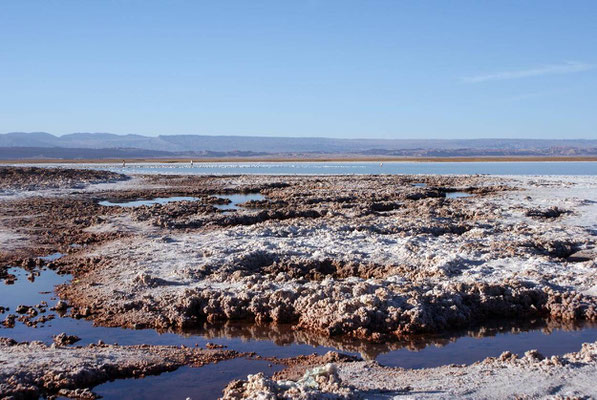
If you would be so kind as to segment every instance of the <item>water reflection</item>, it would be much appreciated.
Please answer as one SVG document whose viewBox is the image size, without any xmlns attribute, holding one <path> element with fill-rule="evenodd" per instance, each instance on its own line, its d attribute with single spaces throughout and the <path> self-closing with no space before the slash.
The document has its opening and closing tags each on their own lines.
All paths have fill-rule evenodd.
<svg viewBox="0 0 597 400">
<path fill-rule="evenodd" d="M 148 376 L 141 379 L 121 379 L 99 385 L 92 390 L 106 400 L 123 398 L 125 392 L 127 400 L 144 400 L 181 399 L 190 398 L 194 400 L 205 400 L 219 398 L 228 383 L 236 379 L 246 379 L 247 375 L 262 372 L 267 376 L 271 376 L 275 372 L 281 370 L 283 366 L 265 361 L 238 358 L 220 362 L 216 364 L 205 365 L 199 368 L 189 367 L 182 367 L 172 372 L 166 372 L 156 376 Z"/>
<path fill-rule="evenodd" d="M 218 195 L 217 197 L 230 200 L 229 204 L 213 204 L 216 208 L 227 211 L 231 211 L 239 209 L 241 204 L 251 201 L 260 201 L 266 199 L 262 194 L 254 193 L 249 194 L 242 194 L 222 195 Z"/>
<path fill-rule="evenodd" d="M 448 198 L 454 199 L 455 198 L 464 198 L 473 196 L 474 195 L 469 193 L 463 192 L 447 192 L 449 193 L 445 193 L 445 197 Z"/>
<path fill-rule="evenodd" d="M 192 333 L 215 340 L 223 338 L 239 338 L 247 342 L 265 341 L 280 347 L 302 344 L 317 347 L 332 348 L 343 352 L 359 355 L 366 360 L 376 360 L 385 365 L 413 368 L 428 367 L 454 363 L 471 363 L 492 356 L 497 356 L 507 350 L 521 354 L 530 349 L 537 349 L 547 356 L 556 355 L 578 350 L 582 343 L 597 340 L 597 324 L 585 324 L 563 323 L 538 319 L 536 320 L 491 322 L 483 325 L 436 335 L 413 335 L 403 339 L 376 343 L 343 337 L 325 337 L 302 331 L 293 330 L 290 325 L 261 325 L 229 322 L 221 325 L 212 325 L 206 324 L 203 328 Z"/>
<path fill-rule="evenodd" d="M 164 205 L 172 202 L 189 201 L 201 201 L 202 199 L 197 197 L 181 196 L 175 196 L 171 197 L 161 197 L 150 199 L 140 199 L 127 201 L 115 202 L 105 200 L 97 202 L 99 205 L 111 207 L 130 207 L 151 206 L 157 204 Z M 237 194 L 223 195 L 225 194 L 214 196 L 220 199 L 226 200 L 227 204 L 213 204 L 214 207 L 225 211 L 232 211 L 241 208 L 243 203 L 254 201 L 260 201 L 265 199 L 265 197 L 258 193 L 251 193 L 249 194 Z"/>
</svg>

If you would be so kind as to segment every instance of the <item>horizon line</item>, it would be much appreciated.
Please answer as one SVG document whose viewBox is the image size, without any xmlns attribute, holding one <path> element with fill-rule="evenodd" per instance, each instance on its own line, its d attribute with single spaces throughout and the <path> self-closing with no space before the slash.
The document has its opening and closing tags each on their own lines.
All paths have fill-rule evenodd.
<svg viewBox="0 0 597 400">
<path fill-rule="evenodd" d="M 341 140 L 396 141 L 472 141 L 499 140 L 522 141 L 528 140 L 531 141 L 597 141 L 597 138 L 555 138 L 551 139 L 530 137 L 526 138 L 494 137 L 468 138 L 427 138 L 423 139 L 415 138 L 388 138 L 376 137 L 372 138 L 364 137 L 356 137 L 352 138 L 348 137 L 314 136 L 285 136 L 263 135 L 221 134 L 182 133 L 155 134 L 157 135 L 135 133 L 90 132 L 74 132 L 58 134 L 42 131 L 31 131 L 27 132 L 21 131 L 8 132 L 0 133 L 0 135 L 23 134 L 47 134 L 59 138 L 70 135 L 83 134 L 99 135 L 104 134 L 123 137 L 128 136 L 139 136 L 147 138 L 157 138 L 161 136 L 183 136 L 216 137 L 253 138 L 268 138 L 291 139 L 318 139 Z"/>
</svg>

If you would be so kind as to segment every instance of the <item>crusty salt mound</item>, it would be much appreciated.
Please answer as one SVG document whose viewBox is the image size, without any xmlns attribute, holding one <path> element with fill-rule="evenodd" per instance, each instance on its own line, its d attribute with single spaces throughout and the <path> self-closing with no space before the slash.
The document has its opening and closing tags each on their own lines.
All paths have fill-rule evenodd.
<svg viewBox="0 0 597 400">
<path fill-rule="evenodd" d="M 597 181 L 594 177 L 536 178 L 503 178 L 479 176 L 301 176 L 159 177 L 129 179 L 127 185 L 51 196 L 4 201 L 0 213 L 0 236 L 6 229 L 24 239 L 20 249 L 0 250 L 0 279 L 3 267 L 14 265 L 35 268 L 41 261 L 30 256 L 59 251 L 69 255 L 46 266 L 74 274 L 76 279 L 59 291 L 72 306 L 72 316 L 90 318 L 104 325 L 177 329 L 230 320 L 293 324 L 295 328 L 329 337 L 344 335 L 376 341 L 418 333 L 442 331 L 498 318 L 545 318 L 568 321 L 597 320 L 595 249 Z M 128 208 L 101 206 L 100 199 L 127 200 L 168 196 L 191 196 L 197 200 Z M 230 211 L 215 207 L 227 201 L 218 194 L 260 193 L 264 199 L 247 202 Z M 469 197 L 450 197 L 456 192 L 466 193 Z"/>
<path fill-rule="evenodd" d="M 41 168 L 33 167 L 20 167 L 0 166 L 0 194 L 8 192 L 9 193 L 16 191 L 30 191 L 53 188 L 81 188 L 91 184 L 120 181 L 128 178 L 124 175 L 107 171 L 84 169 Z"/>
<path fill-rule="evenodd" d="M 303 377 L 297 381 L 286 380 L 282 381 L 274 381 L 266 377 L 261 373 L 254 375 L 249 375 L 246 381 L 233 381 L 225 388 L 222 400 L 258 399 L 273 400 L 299 399 L 304 400 L 327 399 L 351 399 L 356 398 L 351 388 L 343 384 L 339 377 L 335 364 L 330 363 L 325 365 L 306 371 Z"/>
<path fill-rule="evenodd" d="M 146 231 L 81 252 L 71 259 L 71 271 L 79 275 L 77 281 L 60 292 L 71 301 L 75 317 L 90 317 L 103 324 L 135 327 L 184 328 L 226 320 L 284 323 L 326 336 L 344 335 L 375 340 L 424 332 L 437 332 L 495 318 L 545 317 L 568 321 L 597 319 L 597 295 L 593 232 L 586 223 L 595 220 L 593 202 L 597 201 L 597 181 L 593 178 L 542 179 L 526 178 L 519 181 L 485 177 L 416 177 L 416 181 L 426 181 L 427 187 L 413 186 L 414 177 L 370 176 L 362 177 L 227 177 L 226 190 L 262 192 L 266 200 L 249 204 L 244 208 L 228 213 L 192 206 L 185 202 L 126 210 L 135 224 L 149 224 Z M 123 218 L 88 228 L 96 230 L 129 229 L 131 222 Z M 548 218 L 536 218 L 537 210 L 556 206 L 557 213 L 547 212 Z M 447 194 L 460 190 L 472 195 L 464 198 L 446 198 Z M 580 252 L 585 252 L 584 258 L 574 258 Z"/>
</svg>

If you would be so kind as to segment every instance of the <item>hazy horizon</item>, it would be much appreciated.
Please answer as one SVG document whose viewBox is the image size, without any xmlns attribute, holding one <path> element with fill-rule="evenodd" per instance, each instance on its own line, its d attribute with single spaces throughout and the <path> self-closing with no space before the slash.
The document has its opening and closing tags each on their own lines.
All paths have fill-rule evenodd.
<svg viewBox="0 0 597 400">
<path fill-rule="evenodd" d="M 159 133 L 151 134 L 130 132 L 126 133 L 90 131 L 82 131 L 59 133 L 44 131 L 32 131 L 28 132 L 22 131 L 12 131 L 10 132 L 0 132 L 0 135 L 19 134 L 49 134 L 56 137 L 61 137 L 70 135 L 85 134 L 100 135 L 104 134 L 108 135 L 125 136 L 131 135 L 152 138 L 156 138 L 160 136 L 195 136 L 216 137 L 263 138 L 310 139 L 356 140 L 389 141 L 395 140 L 398 141 L 473 141 L 478 140 L 482 141 L 501 140 L 505 140 L 514 141 L 518 140 L 527 141 L 596 141 L 597 137 L 593 138 L 587 137 L 545 138 L 537 138 L 521 137 L 517 138 L 501 137 L 474 137 L 470 138 L 462 137 L 454 137 L 450 138 L 438 137 L 428 137 L 424 138 L 408 137 L 343 137 L 339 136 L 337 137 L 321 135 L 322 136 L 307 136 L 305 135 L 289 136 L 257 134 L 253 135 L 245 134 L 222 134 L 200 133 Z"/>
</svg>

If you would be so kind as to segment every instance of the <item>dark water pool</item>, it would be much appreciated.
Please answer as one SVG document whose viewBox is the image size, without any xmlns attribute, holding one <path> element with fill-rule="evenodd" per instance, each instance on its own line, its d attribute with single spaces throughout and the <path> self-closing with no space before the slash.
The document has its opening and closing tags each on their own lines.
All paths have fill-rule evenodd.
<svg viewBox="0 0 597 400">
<path fill-rule="evenodd" d="M 174 196 L 172 197 L 166 197 L 150 199 L 143 199 L 121 202 L 101 201 L 97 204 L 104 206 L 117 207 L 129 207 L 150 206 L 156 204 L 166 204 L 171 202 L 184 201 L 198 201 L 202 199 L 196 197 L 182 196 Z M 258 194 L 243 194 L 221 195 L 217 195 L 217 197 L 230 200 L 230 203 L 226 204 L 213 204 L 216 208 L 227 211 L 231 211 L 239 209 L 241 204 L 252 200 L 257 201 L 265 199 L 264 195 Z"/>
<path fill-rule="evenodd" d="M 230 381 L 237 379 L 246 379 L 247 375 L 261 372 L 268 376 L 284 367 L 261 360 L 249 360 L 241 358 L 223 361 L 219 363 L 206 365 L 199 368 L 187 367 L 182 367 L 172 372 L 168 372 L 155 376 L 150 376 L 140 379 L 131 379 L 117 380 L 96 386 L 93 391 L 106 400 L 119 400 L 125 398 L 129 400 L 155 400 L 172 399 L 213 400 L 221 396 L 223 390 Z"/>
</svg>

